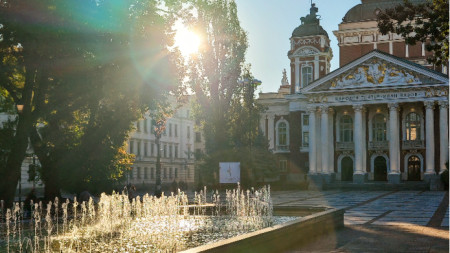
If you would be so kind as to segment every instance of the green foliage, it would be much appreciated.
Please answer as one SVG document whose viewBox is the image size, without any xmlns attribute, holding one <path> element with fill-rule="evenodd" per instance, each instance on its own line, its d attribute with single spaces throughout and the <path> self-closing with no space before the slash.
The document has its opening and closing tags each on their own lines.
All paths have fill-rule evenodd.
<svg viewBox="0 0 450 253">
<path fill-rule="evenodd" d="M 29 128 L 32 144 L 42 166 L 42 176 L 47 188 L 54 188 L 52 194 L 58 194 L 60 188 L 71 191 L 89 190 L 94 192 L 104 190 L 120 180 L 133 158 L 125 152 L 125 144 L 133 125 L 145 112 L 152 109 L 171 91 L 176 90 L 178 81 L 177 56 L 170 53 L 167 48 L 172 42 L 169 25 L 174 16 L 160 12 L 161 1 L 154 0 L 142 1 L 137 0 L 85 1 L 81 4 L 73 0 L 45 0 L 36 2 L 29 0 L 7 1 L 0 0 L 0 21 L 3 40 L 0 40 L 0 49 L 2 64 L 0 68 L 0 91 L 5 100 L 24 104 L 29 114 L 23 113 L 22 117 L 30 122 Z M 171 3 L 166 9 L 177 8 L 177 3 Z M 9 168 L 2 167 L 1 171 L 8 173 Z"/>
<path fill-rule="evenodd" d="M 448 0 L 437 0 L 429 1 L 423 4 L 414 4 L 406 0 L 404 0 L 404 3 L 393 8 L 381 12 L 378 17 L 378 26 L 381 33 L 386 34 L 390 32 L 396 33 L 402 35 L 405 39 L 406 43 L 413 45 L 417 42 L 427 42 L 426 46 L 426 50 L 434 52 L 433 56 L 428 60 L 435 65 L 444 65 L 448 66 L 449 44 L 449 4 Z"/>
<path fill-rule="evenodd" d="M 255 103 L 254 94 L 260 82 L 251 77 L 250 67 L 244 65 L 247 46 L 247 35 L 240 25 L 237 15 L 237 9 L 234 1 L 222 0 L 217 1 L 204 0 L 189 2 L 196 11 L 198 17 L 191 17 L 194 29 L 202 35 L 204 45 L 200 49 L 198 53 L 187 65 L 190 87 L 195 92 L 196 104 L 193 109 L 195 117 L 200 125 L 205 141 L 205 152 L 204 159 L 199 172 L 202 182 L 199 184 L 218 183 L 219 162 L 241 162 L 242 184 L 249 185 L 262 178 L 262 175 L 272 175 L 275 167 L 272 162 L 273 156 L 268 150 L 264 137 L 260 138 L 258 130 L 260 109 Z"/>
</svg>

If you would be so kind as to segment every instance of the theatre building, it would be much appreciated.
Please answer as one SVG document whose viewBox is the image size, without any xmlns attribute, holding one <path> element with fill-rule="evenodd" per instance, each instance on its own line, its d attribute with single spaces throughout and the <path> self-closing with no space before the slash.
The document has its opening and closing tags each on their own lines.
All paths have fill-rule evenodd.
<svg viewBox="0 0 450 253">
<path fill-rule="evenodd" d="M 446 68 L 428 65 L 426 59 L 429 54 L 422 43 L 411 46 L 406 45 L 403 38 L 394 34 L 382 35 L 377 30 L 376 14 L 382 9 L 392 7 L 404 1 L 362 0 L 362 2 L 348 11 L 335 34 L 339 40 L 340 68 L 330 72 L 330 61 L 333 56 L 328 33 L 321 27 L 317 14 L 318 10 L 313 3 L 308 16 L 301 18 L 301 25 L 294 30 L 290 39 L 291 47 L 288 56 L 290 63 L 290 72 L 284 72 L 281 85 L 278 92 L 260 94 L 258 102 L 266 106 L 267 110 L 261 116 L 260 126 L 269 140 L 270 148 L 277 156 L 281 172 L 281 180 L 301 181 L 306 174 L 311 179 L 326 182 L 348 181 L 358 183 L 381 181 L 397 184 L 406 181 L 428 181 L 443 171 L 448 160 L 448 96 L 449 86 Z"/>
</svg>

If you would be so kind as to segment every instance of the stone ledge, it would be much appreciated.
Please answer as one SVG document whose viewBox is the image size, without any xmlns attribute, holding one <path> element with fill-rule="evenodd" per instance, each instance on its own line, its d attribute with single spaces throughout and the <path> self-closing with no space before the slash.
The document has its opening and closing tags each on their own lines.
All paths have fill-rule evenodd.
<svg viewBox="0 0 450 253">
<path fill-rule="evenodd" d="M 211 252 L 263 252 L 275 252 L 288 249 L 308 242 L 317 237 L 328 233 L 344 226 L 344 209 L 333 209 L 302 217 L 289 222 L 277 225 L 253 232 L 201 246 L 183 251 L 184 253 Z"/>
</svg>

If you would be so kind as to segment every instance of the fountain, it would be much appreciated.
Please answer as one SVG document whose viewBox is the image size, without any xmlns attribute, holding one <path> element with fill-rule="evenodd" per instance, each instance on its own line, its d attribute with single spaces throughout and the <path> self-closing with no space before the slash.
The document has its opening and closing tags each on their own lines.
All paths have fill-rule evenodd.
<svg viewBox="0 0 450 253">
<path fill-rule="evenodd" d="M 272 215 L 273 209 L 270 194 L 270 187 L 264 187 L 257 191 L 251 190 L 244 191 L 239 187 L 233 190 L 227 190 L 224 200 L 217 191 L 212 193 L 207 197 L 206 188 L 194 195 L 193 203 L 189 203 L 188 197 L 183 191 L 158 198 L 147 195 L 129 201 L 127 193 L 114 193 L 110 195 L 102 194 L 97 204 L 91 199 L 87 202 L 78 203 L 75 198 L 73 202 L 66 201 L 60 204 L 58 198 L 44 206 L 42 202 L 32 204 L 30 213 L 25 213 L 23 203 L 15 203 L 14 208 L 6 210 L 4 216 L 5 222 L 1 224 L 0 233 L 0 248 L 6 248 L 6 252 L 83 252 L 91 251 L 110 252 L 140 251 L 144 252 L 155 251 L 179 251 L 249 232 L 255 231 L 272 225 L 280 220 Z M 285 216 L 280 222 L 288 220 Z"/>
</svg>

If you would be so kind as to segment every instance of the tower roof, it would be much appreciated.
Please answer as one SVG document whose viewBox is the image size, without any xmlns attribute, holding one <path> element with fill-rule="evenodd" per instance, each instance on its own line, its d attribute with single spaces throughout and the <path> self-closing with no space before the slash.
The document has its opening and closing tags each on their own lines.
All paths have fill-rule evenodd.
<svg viewBox="0 0 450 253">
<path fill-rule="evenodd" d="M 295 29 L 294 30 L 292 34 L 292 37 L 300 37 L 316 35 L 324 35 L 328 37 L 328 35 L 326 31 L 320 25 L 320 17 L 321 16 L 317 15 L 318 9 L 315 5 L 314 2 L 311 6 L 310 10 L 310 14 L 300 18 L 302 24 Z"/>
<path fill-rule="evenodd" d="M 350 9 L 346 14 L 343 19 L 343 23 L 357 22 L 373 20 L 377 20 L 377 14 L 378 14 L 377 10 L 382 10 L 395 7 L 396 6 L 403 3 L 403 0 L 362 0 L 362 3 L 355 6 Z M 410 2 L 415 4 L 426 3 L 428 0 L 410 0 Z"/>
</svg>

